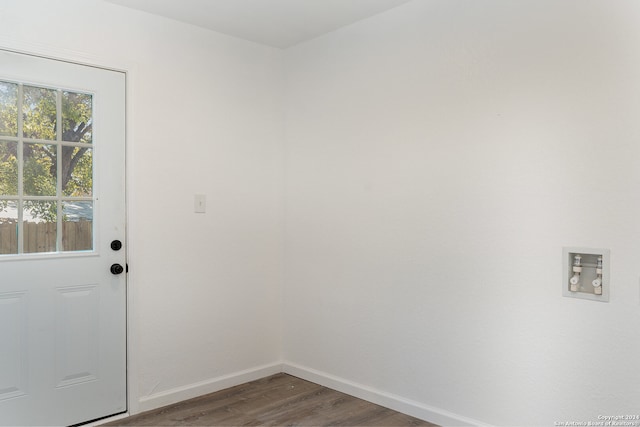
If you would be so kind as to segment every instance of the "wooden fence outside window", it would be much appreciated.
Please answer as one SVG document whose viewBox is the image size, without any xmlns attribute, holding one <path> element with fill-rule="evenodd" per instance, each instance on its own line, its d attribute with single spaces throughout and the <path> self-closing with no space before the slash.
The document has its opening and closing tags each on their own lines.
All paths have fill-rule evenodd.
<svg viewBox="0 0 640 427">
<path fill-rule="evenodd" d="M 25 222 L 23 226 L 24 238 L 24 253 L 56 252 L 57 226 L 56 222 Z M 78 251 L 91 250 L 93 245 L 92 221 L 82 221 L 66 222 L 62 222 L 62 251 Z M 17 223 L 12 221 L 0 223 L 0 254 L 15 254 L 18 252 L 17 229 Z"/>
</svg>

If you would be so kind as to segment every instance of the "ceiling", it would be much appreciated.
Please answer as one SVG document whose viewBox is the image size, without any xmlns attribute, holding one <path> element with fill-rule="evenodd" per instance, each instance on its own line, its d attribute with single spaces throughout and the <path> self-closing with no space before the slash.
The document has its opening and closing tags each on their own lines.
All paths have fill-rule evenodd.
<svg viewBox="0 0 640 427">
<path fill-rule="evenodd" d="M 106 0 L 112 3 L 181 21 L 240 38 L 279 48 L 286 48 L 314 38 L 342 27 L 406 3 L 411 0 Z"/>
</svg>

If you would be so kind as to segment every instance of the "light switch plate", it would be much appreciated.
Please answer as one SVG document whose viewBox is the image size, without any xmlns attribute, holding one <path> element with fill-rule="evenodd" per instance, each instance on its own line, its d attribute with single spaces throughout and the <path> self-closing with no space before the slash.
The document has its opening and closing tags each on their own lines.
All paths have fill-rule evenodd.
<svg viewBox="0 0 640 427">
<path fill-rule="evenodd" d="M 197 213 L 206 213 L 206 195 L 200 194 L 196 194 L 194 198 L 194 212 Z"/>
<path fill-rule="evenodd" d="M 610 249 L 574 247 L 563 247 L 563 263 L 562 292 L 563 296 L 603 302 L 609 302 L 610 284 Z M 582 263 L 582 271 L 580 274 L 580 280 L 576 293 L 570 290 L 570 280 L 574 273 L 572 268 L 575 255 L 580 255 Z M 603 259 L 602 270 L 602 295 L 596 294 L 592 282 L 597 277 L 596 270 L 597 260 L 600 255 Z"/>
</svg>

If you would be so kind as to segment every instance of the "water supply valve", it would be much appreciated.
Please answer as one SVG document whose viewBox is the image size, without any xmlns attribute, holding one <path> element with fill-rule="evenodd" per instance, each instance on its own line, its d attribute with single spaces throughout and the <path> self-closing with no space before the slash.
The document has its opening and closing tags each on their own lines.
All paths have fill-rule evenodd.
<svg viewBox="0 0 640 427">
<path fill-rule="evenodd" d="M 609 302 L 610 280 L 610 249 L 585 248 L 579 247 L 563 247 L 563 269 L 562 292 L 562 296 L 605 302 Z"/>
</svg>

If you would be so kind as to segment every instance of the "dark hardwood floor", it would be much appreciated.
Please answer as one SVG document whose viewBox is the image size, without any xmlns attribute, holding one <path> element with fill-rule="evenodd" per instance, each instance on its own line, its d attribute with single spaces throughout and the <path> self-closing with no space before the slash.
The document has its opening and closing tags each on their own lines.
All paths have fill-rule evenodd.
<svg viewBox="0 0 640 427">
<path fill-rule="evenodd" d="M 429 423 L 304 380 L 285 374 L 278 374 L 269 377 L 161 408 L 107 424 L 109 426 L 436 426 Z"/>
</svg>

